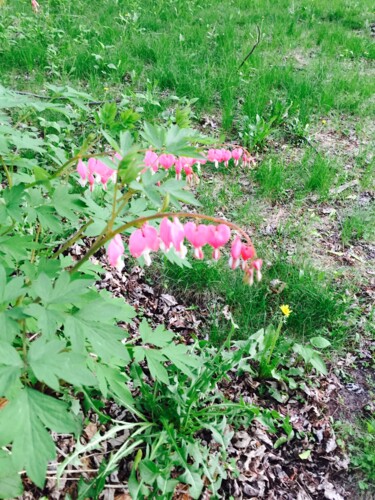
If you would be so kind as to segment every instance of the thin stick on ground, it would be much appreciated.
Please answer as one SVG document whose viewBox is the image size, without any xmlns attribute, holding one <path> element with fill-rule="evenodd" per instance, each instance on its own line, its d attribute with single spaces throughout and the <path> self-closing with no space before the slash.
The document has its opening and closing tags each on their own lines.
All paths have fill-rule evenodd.
<svg viewBox="0 0 375 500">
<path fill-rule="evenodd" d="M 238 70 L 242 68 L 242 67 L 245 63 L 250 57 L 252 55 L 256 48 L 259 44 L 261 40 L 261 32 L 259 27 L 257 24 L 256 28 L 257 32 L 257 38 L 255 43 L 248 54 L 246 56 L 241 63 L 238 68 Z"/>
</svg>

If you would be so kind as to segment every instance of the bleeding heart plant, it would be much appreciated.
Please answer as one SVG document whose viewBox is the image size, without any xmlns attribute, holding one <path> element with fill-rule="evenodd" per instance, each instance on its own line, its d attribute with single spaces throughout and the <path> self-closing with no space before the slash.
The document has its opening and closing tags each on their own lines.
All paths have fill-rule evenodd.
<svg viewBox="0 0 375 500">
<path fill-rule="evenodd" d="M 189 464 L 197 432 L 204 421 L 219 434 L 226 435 L 226 423 L 232 415 L 221 402 L 211 414 L 202 407 L 202 401 L 210 401 L 212 389 L 217 391 L 218 367 L 223 366 L 221 376 L 238 364 L 242 354 L 233 355 L 233 364 L 221 358 L 221 350 L 212 356 L 182 342 L 161 326 L 153 332 L 145 321 L 131 339 L 126 327 L 137 313 L 123 298 L 115 298 L 95 287 L 104 270 L 93 257 L 105 247 L 108 264 L 121 272 L 130 255 L 149 265 L 154 252 L 163 252 L 168 259 L 184 266 L 189 244 L 195 258 L 203 259 L 207 247 L 216 261 L 233 236 L 230 265 L 234 269 L 241 267 L 248 284 L 261 277 L 261 265 L 249 235 L 234 223 L 192 211 L 182 211 L 181 204 L 199 206 L 186 182 L 197 182 L 201 167 L 208 161 L 238 164 L 246 156 L 242 148 L 213 150 L 206 155 L 199 142 L 208 142 L 194 131 L 173 126 L 167 129 L 146 123 L 133 133 L 115 128 L 113 133 L 101 130 L 87 138 L 71 155 L 24 127 L 21 136 L 10 110 L 0 147 L 0 159 L 4 173 L 0 202 L 0 467 L 0 497 L 15 497 L 22 494 L 21 474 L 26 474 L 38 487 L 43 488 L 48 462 L 56 458 L 56 447 L 51 432 L 74 435 L 79 445 L 73 454 L 74 466 L 81 449 L 79 442 L 83 423 L 89 409 L 104 423 L 112 419 L 101 410 L 108 399 L 113 399 L 131 415 L 131 422 L 111 422 L 104 436 L 132 430 L 131 436 L 108 461 L 103 460 L 98 478 L 97 491 L 122 457 L 147 449 L 151 451 L 140 463 L 141 477 L 135 469 L 129 480 L 135 499 L 141 490 L 143 497 L 165 486 L 172 495 L 176 477 L 188 485 L 193 498 L 198 498 L 206 482 L 213 492 L 218 488 L 217 471 L 208 480 L 201 466 Z M 62 111 L 58 104 L 41 104 L 6 93 L 9 110 L 25 105 L 40 114 L 40 109 Z M 234 419 L 239 410 L 251 418 L 258 412 L 251 405 L 232 404 Z M 166 465 L 165 458 L 175 454 L 177 447 L 189 447 L 184 461 L 172 460 Z M 147 475 L 147 467 L 158 468 L 158 481 Z M 166 456 L 158 454 L 155 438 L 168 451 Z M 91 491 L 83 484 L 80 498 L 91 497 Z M 141 394 L 134 398 L 131 389 L 141 388 Z M 101 437 L 95 437 L 93 447 L 101 441 Z M 168 419 L 169 408 L 175 408 Z M 74 93 L 72 103 L 78 102 Z"/>
</svg>

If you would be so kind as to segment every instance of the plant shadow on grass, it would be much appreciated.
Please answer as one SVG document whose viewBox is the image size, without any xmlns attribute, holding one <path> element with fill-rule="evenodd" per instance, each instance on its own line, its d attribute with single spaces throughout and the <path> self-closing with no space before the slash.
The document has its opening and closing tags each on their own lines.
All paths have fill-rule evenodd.
<svg viewBox="0 0 375 500">
<path fill-rule="evenodd" d="M 319 271 L 308 265 L 297 262 L 290 263 L 284 257 L 280 257 L 269 267 L 265 269 L 262 281 L 251 287 L 243 283 L 242 271 L 232 271 L 223 263 L 207 265 L 207 262 L 194 261 L 191 268 L 181 268 L 166 262 L 162 270 L 164 282 L 176 295 L 182 296 L 206 311 L 209 317 L 207 331 L 211 341 L 216 344 L 221 342 L 226 338 L 230 325 L 222 313 L 224 306 L 229 306 L 234 321 L 239 327 L 235 334 L 238 339 L 244 339 L 270 323 L 282 304 L 288 304 L 293 312 L 287 323 L 287 335 L 300 340 L 323 334 L 329 337 L 331 342 L 341 344 L 343 332 L 340 320 L 346 309 L 345 301 L 335 292 L 324 272 Z"/>
</svg>

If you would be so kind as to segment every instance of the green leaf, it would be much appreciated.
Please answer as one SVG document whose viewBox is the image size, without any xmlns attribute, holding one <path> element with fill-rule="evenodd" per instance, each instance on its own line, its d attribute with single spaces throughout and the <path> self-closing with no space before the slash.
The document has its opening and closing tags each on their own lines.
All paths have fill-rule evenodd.
<svg viewBox="0 0 375 500">
<path fill-rule="evenodd" d="M 22 480 L 12 460 L 12 456 L 5 452 L 0 449 L 0 498 L 3 499 L 13 498 L 17 497 L 22 494 L 23 490 Z"/>
<path fill-rule="evenodd" d="M 159 476 L 161 472 L 159 468 L 155 463 L 148 459 L 145 459 L 140 462 L 139 466 L 139 470 L 141 477 L 142 480 L 146 483 L 150 485 L 152 485 L 154 481 L 156 481 L 157 477 Z"/>
<path fill-rule="evenodd" d="M 178 181 L 174 179 L 169 179 L 161 185 L 158 189 L 164 197 L 167 193 L 171 197 L 171 201 L 177 200 L 191 205 L 200 206 L 200 202 L 197 201 L 191 191 L 184 190 L 185 182 L 183 181 Z"/>
<path fill-rule="evenodd" d="M 45 301 L 47 304 L 70 303 L 76 303 L 77 299 L 79 298 L 87 292 L 87 286 L 92 282 L 89 280 L 71 279 L 70 273 L 63 271 L 58 277 L 54 284 L 53 290 L 50 297 Z"/>
<path fill-rule="evenodd" d="M 0 342 L 0 396 L 5 396 L 10 393 L 14 386 L 19 380 L 23 366 L 23 362 L 20 356 L 16 350 L 9 344 L 4 342 Z"/>
<path fill-rule="evenodd" d="M 67 404 L 29 388 L 25 388 L 19 391 L 15 399 L 10 400 L 0 412 L 0 446 L 6 446 L 12 444 L 12 458 L 18 472 L 25 468 L 31 480 L 41 489 L 44 485 L 48 461 L 55 458 L 55 445 L 46 427 L 57 432 L 66 433 L 78 433 L 77 419 L 67 411 Z"/>
<path fill-rule="evenodd" d="M 45 144 L 43 140 L 35 136 L 30 133 L 22 132 L 17 132 L 19 133 L 14 133 L 9 137 L 9 141 L 19 150 L 29 150 L 38 153 L 42 154 L 46 152 L 45 148 Z"/>
<path fill-rule="evenodd" d="M 171 249 L 164 253 L 165 258 L 170 262 L 177 265 L 182 268 L 184 267 L 188 268 L 192 268 L 192 264 L 190 263 L 188 259 L 184 258 L 184 259 L 179 256 L 173 248 L 171 248 Z"/>
<path fill-rule="evenodd" d="M 107 366 L 102 363 L 96 363 L 95 368 L 99 383 L 99 387 L 104 397 L 107 398 L 108 393 L 112 394 L 120 404 L 132 410 L 134 409 L 135 402 L 126 384 L 126 378 L 121 372 L 119 368 Z"/>
<path fill-rule="evenodd" d="M 151 186 L 145 186 L 144 189 L 144 194 L 155 208 L 160 207 L 162 203 L 162 198 L 156 188 Z"/>
<path fill-rule="evenodd" d="M 314 351 L 314 350 L 309 347 L 301 345 L 302 344 L 294 344 L 293 346 L 293 350 L 303 358 L 306 363 L 309 363 L 313 355 Z"/>
<path fill-rule="evenodd" d="M 19 324 L 12 316 L 14 312 L 14 308 L 13 310 L 7 310 L 0 313 L 0 341 L 12 342 L 20 330 Z"/>
<path fill-rule="evenodd" d="M 56 331 L 62 324 L 64 321 L 65 315 L 60 311 L 49 308 L 40 304 L 32 303 L 25 308 L 25 312 L 36 319 L 38 326 L 41 331 L 47 338 L 51 338 Z"/>
<path fill-rule="evenodd" d="M 69 193 L 71 187 L 63 185 L 58 185 L 51 199 L 51 203 L 54 207 L 58 214 L 74 222 L 78 220 L 78 212 L 81 212 L 84 205 L 82 199 L 79 195 Z"/>
<path fill-rule="evenodd" d="M 116 326 L 91 320 L 81 311 L 66 318 L 64 325 L 64 334 L 71 339 L 73 351 L 80 352 L 84 349 L 84 340 L 86 339 L 93 349 L 95 353 L 102 359 L 107 362 L 114 358 L 118 359 L 122 359 L 128 362 L 130 359 L 127 351 L 121 342 L 127 335 L 125 331 Z"/>
<path fill-rule="evenodd" d="M 199 473 L 191 470 L 193 466 L 186 464 L 185 472 L 178 478 L 184 483 L 189 485 L 189 493 L 193 499 L 199 499 L 203 489 L 204 485 L 203 479 Z"/>
<path fill-rule="evenodd" d="M 294 344 L 293 349 L 296 353 L 300 354 L 306 363 L 310 363 L 319 373 L 326 375 L 328 372 L 325 364 L 323 360 L 318 352 L 309 347 L 303 346 L 299 344 Z"/>
<path fill-rule="evenodd" d="M 62 225 L 58 217 L 53 213 L 55 212 L 53 207 L 45 206 L 41 206 L 43 207 L 38 207 L 37 212 L 37 216 L 43 228 L 49 229 L 51 231 L 59 234 L 62 228 Z"/>
<path fill-rule="evenodd" d="M 43 382 L 56 391 L 60 390 L 59 378 L 75 386 L 89 385 L 96 385 L 96 379 L 86 366 L 86 356 L 74 352 L 64 351 L 67 348 L 65 342 L 58 340 L 47 342 L 42 338 L 32 342 L 28 355 L 28 359 L 30 366 L 38 380 Z"/>
<path fill-rule="evenodd" d="M 314 352 L 310 360 L 311 365 L 321 374 L 325 375 L 329 374 L 325 363 L 322 358 L 318 352 L 314 351 Z"/>
<path fill-rule="evenodd" d="M 145 355 L 150 373 L 153 379 L 158 380 L 168 385 L 170 381 L 169 380 L 168 373 L 163 364 L 166 360 L 161 351 L 152 349 L 145 349 Z"/>
<path fill-rule="evenodd" d="M 53 304 L 77 304 L 82 295 L 85 295 L 88 291 L 88 285 L 91 284 L 91 280 L 71 279 L 71 276 L 67 271 L 62 271 L 52 286 L 52 280 L 44 273 L 40 274 L 32 285 L 32 289 L 38 297 L 40 297 L 46 306 Z"/>
<path fill-rule="evenodd" d="M 143 342 L 147 344 L 151 344 L 158 347 L 164 347 L 168 345 L 172 341 L 174 337 L 174 333 L 164 328 L 163 325 L 159 325 L 154 331 L 144 318 L 139 326 L 139 331 Z"/>
<path fill-rule="evenodd" d="M 2 197 L 4 204 L 0 206 L 0 220 L 3 225 L 7 217 L 9 217 L 15 221 L 22 222 L 23 211 L 21 207 L 24 200 L 24 193 L 25 195 L 24 187 L 22 184 L 6 189 L 2 191 Z"/>
<path fill-rule="evenodd" d="M 117 143 L 106 131 L 102 129 L 101 132 L 107 141 L 108 143 L 114 150 L 119 152 L 120 151 L 120 147 Z M 115 112 L 115 117 L 116 115 L 116 110 Z"/>
<path fill-rule="evenodd" d="M 6 281 L 6 274 L 4 268 L 0 265 L 0 303 L 5 303 L 7 304 L 13 301 L 22 295 L 24 281 L 22 277 L 15 277 L 11 278 L 9 282 Z"/>
<path fill-rule="evenodd" d="M 274 448 L 276 449 L 280 447 L 282 445 L 288 442 L 288 438 L 285 436 L 280 436 L 282 437 L 278 438 L 274 444 Z"/>
<path fill-rule="evenodd" d="M 9 237 L 5 236 L 0 238 L 0 252 L 2 252 L 6 255 L 11 257 L 17 261 L 28 258 L 29 255 L 28 250 L 31 250 L 33 248 L 37 248 L 40 246 L 34 242 L 33 237 L 34 236 L 17 234 Z"/>
<path fill-rule="evenodd" d="M 117 107 L 116 103 L 112 102 L 113 103 L 106 102 L 102 107 L 99 112 L 99 116 L 102 123 L 108 126 L 111 126 L 114 122 L 116 118 L 117 111 Z"/>
<path fill-rule="evenodd" d="M 310 339 L 311 344 L 315 347 L 318 348 L 323 349 L 330 346 L 331 344 L 328 340 L 323 337 L 319 336 L 320 337 L 314 337 Z"/>
<path fill-rule="evenodd" d="M 201 366 L 201 362 L 198 357 L 192 354 L 184 344 L 176 344 L 171 343 L 168 347 L 162 349 L 163 355 L 167 357 L 171 362 L 185 374 L 190 377 L 194 376 L 191 370 L 192 367 L 196 369 Z"/>
<path fill-rule="evenodd" d="M 308 449 L 303 452 L 299 454 L 299 457 L 303 460 L 305 460 L 309 458 L 311 454 L 311 450 Z"/>
<path fill-rule="evenodd" d="M 46 274 L 42 273 L 41 273 L 36 281 L 32 284 L 32 288 L 35 292 L 42 300 L 47 302 L 49 298 L 52 294 L 53 287 L 52 285 L 52 281 Z"/>
<path fill-rule="evenodd" d="M 151 145 L 158 149 L 162 149 L 165 139 L 165 131 L 163 128 L 155 126 L 145 122 L 144 125 L 144 130 L 140 132 L 143 138 Z"/>
<path fill-rule="evenodd" d="M 103 291 L 96 300 L 91 300 L 88 304 L 81 308 L 80 316 L 84 316 L 92 321 L 96 321 L 113 323 L 115 320 L 124 322 L 125 323 L 130 323 L 133 318 L 135 317 L 136 313 L 133 307 L 121 298 L 116 298 L 110 296 L 106 297 Z M 127 336 L 124 331 L 124 337 Z"/>
<path fill-rule="evenodd" d="M 170 201 L 175 207 L 179 209 L 181 208 L 181 204 L 179 202 L 196 206 L 201 206 L 200 202 L 199 201 L 195 199 L 194 195 L 190 192 L 186 191 L 182 191 L 176 192 L 176 191 L 172 194 L 170 194 Z"/>
<path fill-rule="evenodd" d="M 50 179 L 50 174 L 43 168 L 39 166 L 34 166 L 33 170 L 34 176 L 36 181 L 45 181 Z"/>
<path fill-rule="evenodd" d="M 120 134 L 120 143 L 121 153 L 124 157 L 125 156 L 133 145 L 134 140 L 132 136 L 129 131 L 122 131 Z"/>
<path fill-rule="evenodd" d="M 180 156 L 187 156 L 199 159 L 199 158 L 203 159 L 204 157 L 198 153 L 195 147 L 191 146 L 190 142 L 199 140 L 200 138 L 198 133 L 192 129 L 188 128 L 180 128 L 176 125 L 172 125 L 168 130 L 166 136 L 166 150 L 170 153 Z"/>
</svg>

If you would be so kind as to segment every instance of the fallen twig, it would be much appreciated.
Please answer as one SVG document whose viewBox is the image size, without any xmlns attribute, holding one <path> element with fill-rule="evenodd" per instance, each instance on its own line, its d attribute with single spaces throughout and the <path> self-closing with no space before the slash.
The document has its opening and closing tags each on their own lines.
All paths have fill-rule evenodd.
<svg viewBox="0 0 375 500">
<path fill-rule="evenodd" d="M 241 68 L 250 57 L 253 53 L 256 48 L 259 44 L 261 40 L 261 32 L 259 27 L 258 25 L 256 26 L 257 32 L 257 39 L 250 51 L 243 60 L 239 66 L 238 69 L 242 69 Z"/>
</svg>

